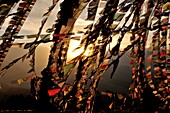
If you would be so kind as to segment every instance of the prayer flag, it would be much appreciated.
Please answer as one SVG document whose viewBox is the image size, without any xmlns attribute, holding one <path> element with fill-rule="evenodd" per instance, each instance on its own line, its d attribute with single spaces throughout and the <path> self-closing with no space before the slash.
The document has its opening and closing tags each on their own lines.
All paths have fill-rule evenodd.
<svg viewBox="0 0 170 113">
<path fill-rule="evenodd" d="M 59 88 L 55 89 L 52 89 L 48 90 L 48 94 L 49 96 L 53 96 L 59 93 L 61 89 Z"/>
</svg>

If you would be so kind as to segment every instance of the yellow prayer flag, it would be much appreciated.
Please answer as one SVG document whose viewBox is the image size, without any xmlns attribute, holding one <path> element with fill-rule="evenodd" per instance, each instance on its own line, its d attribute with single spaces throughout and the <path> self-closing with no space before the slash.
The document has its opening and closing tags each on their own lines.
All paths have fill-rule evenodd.
<svg viewBox="0 0 170 113">
<path fill-rule="evenodd" d="M 23 83 L 23 79 L 18 79 L 17 81 L 19 85 Z"/>
<path fill-rule="evenodd" d="M 168 2 L 164 5 L 163 6 L 163 10 L 170 10 L 170 2 Z"/>
</svg>

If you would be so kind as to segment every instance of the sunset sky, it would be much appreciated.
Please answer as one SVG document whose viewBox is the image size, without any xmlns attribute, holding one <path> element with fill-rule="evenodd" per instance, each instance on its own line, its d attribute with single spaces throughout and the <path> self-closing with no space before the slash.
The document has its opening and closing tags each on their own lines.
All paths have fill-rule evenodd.
<svg viewBox="0 0 170 113">
<path fill-rule="evenodd" d="M 104 75 L 101 79 L 101 84 L 99 85 L 99 89 L 104 90 L 113 90 L 116 92 L 122 92 L 127 93 L 131 78 L 130 79 L 129 53 L 128 53 L 123 56 L 123 57 L 120 62 L 120 64 L 117 70 L 113 79 L 110 79 L 109 73 L 111 70 L 109 69 Z M 24 83 L 20 85 L 16 84 L 15 85 L 11 85 L 10 81 L 25 77 L 31 75 L 27 73 L 30 68 L 29 63 L 29 59 L 23 62 L 19 62 L 14 66 L 8 70 L 4 77 L 0 78 L 0 83 L 1 87 L 0 92 L 4 92 L 7 93 L 11 92 L 15 94 L 16 92 L 16 88 L 18 89 L 17 93 L 25 91 L 21 89 L 29 89 L 30 87 L 29 82 L 24 82 Z M 37 0 L 37 1 L 32 10 L 30 14 L 22 28 L 19 34 L 20 35 L 36 34 L 38 33 L 38 29 L 40 26 L 42 18 L 42 15 L 46 12 L 48 8 L 52 3 L 48 1 L 53 1 L 51 0 Z M 47 43 L 49 44 L 41 44 L 41 45 L 37 47 L 36 54 L 36 72 L 39 76 L 42 70 L 46 67 L 48 59 L 51 43 Z M 19 57 L 28 51 L 21 48 L 11 48 L 2 66 L 2 67 L 6 65 L 13 60 Z M 91 23 L 93 23 L 91 21 L 87 21 L 85 20 L 87 16 L 87 9 L 85 9 L 78 20 L 76 22 L 73 32 L 77 32 L 77 30 L 81 31 L 85 27 Z M 50 28 L 53 24 L 56 19 L 56 15 L 59 9 L 59 4 L 61 3 L 58 3 L 58 4 L 53 11 L 43 29 L 42 34 L 46 33 L 46 29 Z M 8 21 L 7 20 L 5 24 L 3 27 L 0 31 L 0 35 L 3 34 L 4 30 L 7 25 Z M 73 43 L 74 47 L 78 46 L 79 42 L 80 41 L 72 40 L 71 43 Z M 125 41 L 124 40 L 123 45 L 127 45 L 128 41 L 129 43 L 129 38 L 127 37 Z M 103 8 L 101 8 L 97 11 L 101 10 Z"/>
</svg>

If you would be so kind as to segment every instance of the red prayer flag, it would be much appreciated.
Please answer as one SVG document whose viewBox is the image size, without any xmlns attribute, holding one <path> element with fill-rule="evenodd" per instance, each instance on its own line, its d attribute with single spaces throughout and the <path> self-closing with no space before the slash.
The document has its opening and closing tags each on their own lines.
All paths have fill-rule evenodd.
<svg viewBox="0 0 170 113">
<path fill-rule="evenodd" d="M 151 55 L 147 58 L 146 62 L 150 63 L 151 61 L 152 63 L 152 55 Z"/>
<path fill-rule="evenodd" d="M 131 59 L 130 64 L 134 64 L 134 59 Z"/>
<path fill-rule="evenodd" d="M 55 68 L 51 68 L 51 72 L 57 72 L 57 69 Z"/>
<path fill-rule="evenodd" d="M 166 76 L 166 71 L 164 71 L 163 74 L 163 76 Z"/>
<path fill-rule="evenodd" d="M 136 70 L 136 68 L 134 66 L 132 69 L 132 73 L 135 74 Z"/>
<path fill-rule="evenodd" d="M 49 96 L 53 96 L 60 92 L 60 88 L 56 89 L 54 89 L 48 90 L 48 94 Z"/>
<path fill-rule="evenodd" d="M 53 34 L 54 37 L 63 37 L 67 35 L 64 34 Z"/>
<path fill-rule="evenodd" d="M 167 55 L 166 54 L 165 52 L 160 52 L 160 56 L 162 57 Z"/>
<path fill-rule="evenodd" d="M 34 3 L 38 0 L 32 0 L 32 3 Z"/>
<path fill-rule="evenodd" d="M 152 77 L 152 75 L 150 74 L 146 76 L 148 77 L 146 78 L 151 79 Z"/>
<path fill-rule="evenodd" d="M 26 7 L 27 3 L 25 1 L 24 3 L 20 3 L 19 6 L 19 8 L 23 8 Z"/>
<path fill-rule="evenodd" d="M 4 57 L 8 54 L 3 53 L 2 56 Z"/>
<path fill-rule="evenodd" d="M 167 30 L 168 28 L 168 26 L 162 26 L 162 30 Z"/>
<path fill-rule="evenodd" d="M 160 68 L 159 67 L 155 67 L 154 69 L 155 73 L 159 73 L 160 72 Z"/>
<path fill-rule="evenodd" d="M 107 69 L 108 67 L 108 65 L 106 64 L 100 64 L 102 65 L 98 68 L 101 69 Z"/>
</svg>

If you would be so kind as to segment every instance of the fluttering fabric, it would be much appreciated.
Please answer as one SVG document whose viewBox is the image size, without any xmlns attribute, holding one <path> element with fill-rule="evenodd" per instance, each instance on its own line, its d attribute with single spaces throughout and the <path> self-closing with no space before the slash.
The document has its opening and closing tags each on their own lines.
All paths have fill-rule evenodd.
<svg viewBox="0 0 170 113">
<path fill-rule="evenodd" d="M 0 7 L 0 29 L 5 20 L 9 15 L 10 11 L 14 8 L 16 4 L 19 0 L 12 0 L 14 1 L 6 0 L 1 0 L 0 3 L 1 4 Z"/>
<path fill-rule="evenodd" d="M 94 20 L 95 18 L 96 12 L 97 14 L 98 5 L 100 1 L 101 0 L 92 0 L 89 4 L 88 9 L 87 20 Z"/>
<path fill-rule="evenodd" d="M 94 101 L 96 94 L 96 89 L 98 85 L 100 78 L 103 74 L 109 67 L 113 66 L 111 75 L 111 79 L 119 63 L 121 56 L 125 54 L 125 52 L 131 49 L 130 61 L 132 72 L 132 82 L 129 89 L 129 93 L 124 100 L 124 104 L 120 108 L 122 111 L 127 110 L 137 111 L 143 108 L 140 106 L 147 107 L 143 104 L 145 104 L 146 94 L 145 94 L 147 90 L 157 99 L 162 103 L 158 109 L 153 107 L 152 111 L 157 111 L 169 108 L 168 97 L 169 93 L 166 88 L 167 84 L 168 78 L 166 75 L 166 53 L 165 49 L 167 45 L 165 45 L 166 38 L 166 33 L 167 27 L 169 23 L 165 19 L 161 20 L 162 13 L 159 14 L 157 11 L 161 11 L 161 7 L 168 1 L 163 1 L 159 2 L 142 0 L 136 1 L 126 1 L 126 0 L 122 2 L 109 0 L 106 5 L 106 7 L 102 11 L 102 15 L 94 26 L 92 31 L 86 33 L 83 37 L 79 47 L 76 49 L 84 48 L 84 51 L 79 56 L 72 60 L 72 62 L 76 63 L 77 69 L 75 76 L 75 80 L 72 85 L 64 84 L 61 88 L 60 93 L 58 93 L 53 97 L 54 101 L 53 102 L 57 105 L 57 109 L 61 112 L 78 112 L 82 111 L 87 112 L 93 112 Z M 145 59 L 145 49 L 146 43 L 148 39 L 148 34 L 156 29 L 160 29 L 157 35 L 161 32 L 161 42 L 152 42 L 154 47 L 153 48 L 159 49 L 160 52 L 151 53 L 147 59 Z M 64 66 L 61 65 L 57 67 L 61 61 L 63 57 L 59 57 L 61 58 L 55 60 L 49 59 L 49 62 L 53 61 L 58 63 L 57 64 L 49 63 L 48 66 L 53 73 L 51 78 L 56 85 L 60 84 L 62 82 L 57 82 L 60 77 L 64 77 L 63 75 L 63 71 L 59 70 Z M 131 44 L 124 48 L 122 52 L 120 49 L 121 43 L 126 33 L 131 33 Z M 113 38 L 116 34 L 120 34 L 116 45 L 110 50 L 106 51 L 106 47 L 109 45 Z M 155 67 L 155 65 L 150 65 L 153 59 L 152 59 L 155 53 L 161 61 L 155 63 L 160 67 Z M 111 27 L 113 22 L 118 19 L 120 20 L 125 19 L 125 20 L 121 27 L 117 27 L 121 22 L 115 26 Z M 127 13 L 126 12 L 130 11 L 130 13 L 126 15 L 118 17 L 113 19 L 112 15 L 115 15 L 118 11 Z M 63 38 L 59 37 L 52 50 L 57 47 Z M 161 22 L 157 22 L 161 24 L 153 25 L 153 20 L 159 17 Z M 162 80 L 157 78 L 155 74 L 160 74 L 165 78 Z M 69 20 L 58 21 L 56 22 L 66 24 Z M 155 89 L 150 88 L 157 83 L 159 87 Z M 56 55 L 55 53 L 60 53 L 59 51 L 64 51 L 60 48 L 61 49 L 57 52 L 51 52 L 51 54 Z M 164 14 L 166 14 L 168 19 L 169 13 L 165 11 Z M 163 96 L 158 96 L 160 95 L 154 92 L 158 91 Z M 98 36 L 102 36 L 102 40 L 98 40 Z M 129 24 L 128 21 L 131 16 L 132 20 Z M 54 37 L 60 31 L 55 31 Z M 143 7 L 147 7 L 145 11 L 140 11 L 144 9 Z M 87 50 L 90 51 L 86 57 Z M 66 2 L 65 0 L 62 5 L 64 6 Z M 152 75 L 152 68 L 155 71 Z M 161 71 L 162 69 L 163 73 L 157 73 Z M 72 69 L 75 65 L 73 63 L 73 67 L 69 69 Z M 57 57 L 62 55 L 58 54 Z M 160 50 L 158 46 L 162 48 Z M 86 84 L 90 82 L 90 85 Z M 63 10 L 61 7 L 61 12 Z M 59 27 L 57 25 L 56 29 Z M 53 80 L 57 78 L 58 80 Z M 95 43 L 98 42 L 98 45 Z M 97 55 L 99 56 L 97 59 Z M 155 39 L 152 40 L 156 41 Z"/>
<path fill-rule="evenodd" d="M 18 1 L 19 5 L 17 9 L 17 12 L 9 15 L 12 16 L 13 14 L 13 17 L 12 17 L 6 30 L 5 29 L 5 33 L 2 35 L 2 39 L 3 41 L 0 46 L 0 52 L 1 50 L 0 57 L 0 67 L 7 54 L 9 49 L 12 45 L 14 36 L 18 36 L 16 35 L 18 34 L 26 19 L 36 1 L 37 0 L 24 0 L 22 1 Z"/>
<path fill-rule="evenodd" d="M 39 89 L 35 94 L 37 100 L 41 105 L 42 111 L 51 105 L 55 107 L 54 112 L 80 112 L 91 113 L 97 108 L 94 108 L 97 95 L 97 89 L 100 79 L 106 71 L 107 69 L 111 68 L 110 78 L 114 77 L 114 74 L 118 66 L 122 56 L 128 51 L 131 51 L 130 56 L 130 60 L 132 81 L 129 87 L 129 93 L 123 97 L 121 96 L 122 105 L 119 105 L 118 109 L 122 112 L 126 111 L 137 112 L 169 112 L 170 105 L 169 101 L 170 97 L 170 62 L 169 39 L 170 33 L 169 29 L 170 21 L 170 3 L 166 0 L 105 0 L 106 4 L 100 15 L 98 21 L 94 24 L 87 26 L 87 32 L 85 32 L 81 39 L 80 45 L 74 51 L 81 49 L 83 49 L 82 53 L 81 53 L 70 61 L 66 63 L 68 52 L 70 37 L 75 22 L 83 10 L 91 0 L 65 0 L 60 4 L 61 9 L 58 13 L 56 23 L 46 32 L 53 33 L 53 38 L 52 40 L 54 43 L 51 49 L 48 64 L 46 68 L 42 72 L 43 77 L 41 78 L 41 82 L 38 87 Z M 25 45 L 24 49 L 29 49 L 29 52 L 12 62 L 2 70 L 7 69 L 21 59 L 23 60 L 32 56 L 30 63 L 32 69 L 28 72 L 34 72 L 35 52 L 36 47 L 41 43 L 45 41 L 47 42 L 52 41 L 45 38 L 39 41 L 38 40 L 44 25 L 50 13 L 53 9 L 58 0 L 53 0 L 53 4 L 45 14 L 41 26 L 34 42 Z M 104 94 L 108 95 L 112 102 L 110 103 L 108 107 L 110 111 L 115 111 L 115 102 L 113 93 L 103 92 L 100 94 Z M 100 0 L 94 1 L 98 3 L 94 5 L 96 7 L 90 7 L 89 11 L 93 10 L 88 17 L 94 19 L 97 5 L 100 4 Z M 126 34 L 130 35 L 130 44 L 122 49 L 121 50 L 122 40 L 127 38 Z M 67 83 L 68 78 L 73 76 L 74 75 L 75 79 L 71 85 Z M 110 47 L 115 36 L 119 36 L 116 43 L 112 48 Z M 8 27 L 4 36 L 9 36 L 9 33 L 12 29 Z M 23 78 L 12 82 L 20 84 L 23 82 Z M 146 48 L 148 40 L 152 40 L 148 48 Z M 11 32 L 13 36 L 18 31 L 16 30 Z M 6 41 L 2 44 L 8 44 Z M 19 6 L 23 7 L 24 3 Z M 76 73 L 73 74 L 74 69 Z M 116 16 L 121 13 L 121 15 Z"/>
</svg>

